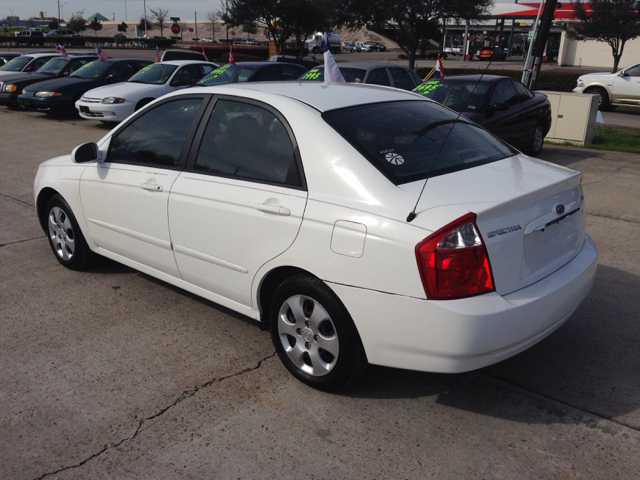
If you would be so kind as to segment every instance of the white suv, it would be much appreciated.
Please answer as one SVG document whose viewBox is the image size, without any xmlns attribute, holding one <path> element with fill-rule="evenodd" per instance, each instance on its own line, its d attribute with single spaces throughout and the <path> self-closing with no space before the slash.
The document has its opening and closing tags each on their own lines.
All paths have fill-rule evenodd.
<svg viewBox="0 0 640 480">
<path fill-rule="evenodd" d="M 605 110 L 612 109 L 619 105 L 640 107 L 640 62 L 626 67 L 615 73 L 598 73 L 586 74 L 579 77 L 577 81 L 577 86 L 572 92 L 593 94 L 599 96 L 599 110 Z"/>
</svg>

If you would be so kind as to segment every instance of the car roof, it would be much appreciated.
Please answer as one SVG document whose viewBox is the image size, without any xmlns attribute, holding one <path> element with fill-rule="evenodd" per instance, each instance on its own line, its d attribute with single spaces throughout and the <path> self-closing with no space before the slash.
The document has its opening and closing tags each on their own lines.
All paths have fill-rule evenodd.
<svg viewBox="0 0 640 480">
<path fill-rule="evenodd" d="M 449 76 L 441 80 L 441 81 L 445 82 L 450 81 L 456 81 L 460 80 L 465 81 L 479 82 L 480 81 L 494 83 L 500 80 L 505 79 L 512 78 L 508 76 L 489 75 L 481 74 L 474 74 L 472 75 L 463 75 Z M 434 80 L 435 79 L 430 79 L 426 81 Z"/>
<path fill-rule="evenodd" d="M 324 82 L 256 82 L 254 83 L 243 83 L 209 86 L 195 87 L 191 89 L 181 90 L 178 94 L 196 93 L 196 91 L 243 96 L 250 98 L 256 96 L 254 92 L 260 92 L 271 98 L 277 103 L 277 97 L 286 97 L 308 105 L 321 112 L 358 105 L 402 100 L 429 101 L 425 98 L 414 93 L 394 88 L 366 84 L 344 83 L 330 83 L 325 85 Z"/>
<path fill-rule="evenodd" d="M 400 65 L 385 62 L 381 62 L 369 61 L 371 62 L 363 61 L 356 62 L 341 62 L 336 65 L 340 68 L 344 67 L 349 68 L 356 68 L 367 69 L 383 67 L 395 67 L 407 69 L 407 67 Z M 362 41 L 357 43 L 363 43 Z"/>
<path fill-rule="evenodd" d="M 215 63 L 209 61 L 203 60 L 167 60 L 165 61 L 159 62 L 157 63 L 172 65 L 180 66 L 192 64 L 204 64 L 215 65 Z"/>
</svg>

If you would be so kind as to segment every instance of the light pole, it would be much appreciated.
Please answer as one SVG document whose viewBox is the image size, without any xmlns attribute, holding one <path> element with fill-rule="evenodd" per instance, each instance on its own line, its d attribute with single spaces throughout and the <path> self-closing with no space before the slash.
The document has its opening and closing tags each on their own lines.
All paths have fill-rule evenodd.
<svg viewBox="0 0 640 480">
<path fill-rule="evenodd" d="M 61 17 L 58 19 L 61 20 L 64 22 L 64 16 L 63 7 L 69 2 L 66 2 L 61 5 L 60 6 L 60 11 Z"/>
<path fill-rule="evenodd" d="M 147 30 L 146 9 L 146 0 L 143 1 L 144 15 L 144 34 L 147 35 L 148 35 Z"/>
</svg>

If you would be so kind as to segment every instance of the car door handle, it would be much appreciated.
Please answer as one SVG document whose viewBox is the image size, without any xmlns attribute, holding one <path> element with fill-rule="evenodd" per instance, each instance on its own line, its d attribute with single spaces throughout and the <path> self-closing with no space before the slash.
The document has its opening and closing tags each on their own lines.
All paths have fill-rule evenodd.
<svg viewBox="0 0 640 480">
<path fill-rule="evenodd" d="M 163 187 L 161 185 L 154 183 L 143 183 L 142 185 L 141 183 L 141 188 L 145 190 L 159 192 L 163 191 Z"/>
<path fill-rule="evenodd" d="M 263 212 L 275 214 L 283 216 L 288 216 L 292 213 L 288 208 L 280 206 L 275 205 L 263 204 L 256 205 L 256 209 Z"/>
</svg>

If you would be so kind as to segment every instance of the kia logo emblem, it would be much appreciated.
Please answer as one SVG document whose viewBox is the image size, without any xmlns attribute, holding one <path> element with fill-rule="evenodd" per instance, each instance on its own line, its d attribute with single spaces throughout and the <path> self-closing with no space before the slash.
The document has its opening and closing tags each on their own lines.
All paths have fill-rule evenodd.
<svg viewBox="0 0 640 480">
<path fill-rule="evenodd" d="M 564 213 L 565 209 L 564 205 L 560 204 L 561 205 L 556 206 L 556 213 L 559 215 L 563 213 Z"/>
</svg>

